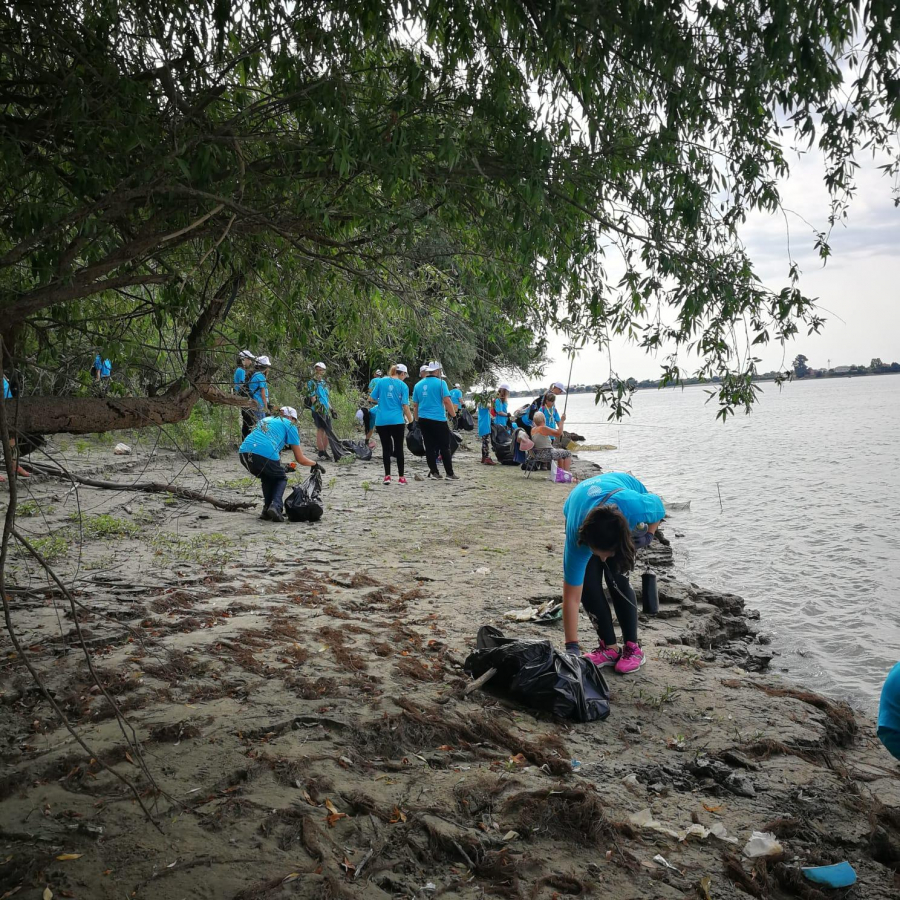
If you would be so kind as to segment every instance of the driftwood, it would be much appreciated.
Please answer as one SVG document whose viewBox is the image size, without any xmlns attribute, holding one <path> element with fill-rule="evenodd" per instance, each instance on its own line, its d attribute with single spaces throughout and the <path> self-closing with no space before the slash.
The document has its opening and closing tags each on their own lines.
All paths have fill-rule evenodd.
<svg viewBox="0 0 900 900">
<path fill-rule="evenodd" d="M 497 674 L 497 668 L 491 667 L 480 676 L 465 687 L 464 694 L 466 696 L 481 688 Z"/>
<path fill-rule="evenodd" d="M 135 482 L 130 484 L 96 479 L 82 476 L 49 466 L 33 464 L 29 467 L 34 473 L 73 481 L 86 486 L 119 491 L 133 491 L 151 493 L 168 493 L 182 499 L 208 503 L 220 510 L 233 512 L 251 508 L 255 506 L 254 502 L 225 501 L 187 488 L 161 482 Z"/>
</svg>

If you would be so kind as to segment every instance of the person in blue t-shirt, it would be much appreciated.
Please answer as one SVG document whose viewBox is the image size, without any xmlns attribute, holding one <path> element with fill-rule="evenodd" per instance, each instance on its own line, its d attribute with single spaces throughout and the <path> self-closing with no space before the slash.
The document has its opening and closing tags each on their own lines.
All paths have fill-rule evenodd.
<svg viewBox="0 0 900 900">
<path fill-rule="evenodd" d="M 15 451 L 16 443 L 15 438 L 10 436 L 10 445 L 13 450 L 16 474 L 20 477 L 27 478 L 32 474 L 18 464 L 18 458 Z M 4 374 L 3 379 L 3 400 L 15 399 L 16 395 L 8 378 Z M 0 483 L 6 483 L 6 478 L 0 474 Z"/>
<path fill-rule="evenodd" d="M 383 377 L 383 373 L 381 369 L 376 369 L 374 375 L 370 381 L 368 387 L 368 391 L 369 395 L 371 395 L 378 380 Z"/>
<path fill-rule="evenodd" d="M 405 382 L 408 377 L 408 369 L 403 363 L 391 367 L 389 376 L 378 380 L 371 394 L 371 399 L 377 402 L 377 420 L 375 427 L 381 442 L 383 456 L 384 474 L 383 484 L 387 485 L 391 484 L 391 456 L 396 458 L 400 484 L 407 484 L 405 477 L 404 441 L 405 425 L 413 420 L 409 405 L 409 390 Z"/>
<path fill-rule="evenodd" d="M 238 357 L 237 364 L 233 377 L 233 394 L 250 399 L 248 373 L 255 361 L 255 356 L 248 350 L 242 350 Z M 253 408 L 241 408 L 241 433 L 242 441 L 248 435 L 255 425 L 257 420 Z"/>
<path fill-rule="evenodd" d="M 100 352 L 97 351 L 91 371 L 98 389 L 101 396 L 106 396 L 108 392 L 111 381 L 111 362 L 109 358 L 102 358 Z"/>
<path fill-rule="evenodd" d="M 459 384 L 457 383 L 451 391 L 450 389 L 450 398 L 457 410 L 462 404 L 463 398 L 463 393 Z"/>
<path fill-rule="evenodd" d="M 896 759 L 900 760 L 900 662 L 898 662 L 888 674 L 881 693 L 877 726 L 877 734 L 883 745 Z"/>
<path fill-rule="evenodd" d="M 636 545 L 643 546 L 650 542 L 666 512 L 661 498 L 651 492 L 635 477 L 625 473 L 605 473 L 581 482 L 569 495 L 563 509 L 566 527 L 564 555 L 563 618 L 567 652 L 580 653 L 577 633 L 579 605 L 583 605 L 597 632 L 600 643 L 598 649 L 586 655 L 599 667 L 613 666 L 620 675 L 634 672 L 644 664 L 644 655 L 638 643 L 638 614 L 636 598 L 628 580 L 628 572 L 634 568 Z M 619 649 L 608 604 L 603 592 L 604 577 L 622 630 L 624 647 Z"/>
<path fill-rule="evenodd" d="M 316 426 L 316 446 L 319 459 L 328 459 L 328 431 L 331 427 L 331 421 L 335 416 L 330 404 L 330 392 L 325 379 L 326 365 L 322 362 L 317 362 L 314 367 L 313 376 L 307 383 L 307 402 L 311 410 L 313 419 Z"/>
<path fill-rule="evenodd" d="M 560 382 L 553 382 L 549 389 L 534 399 L 516 421 L 517 426 L 525 429 L 530 434 L 533 414 L 540 409 L 547 406 L 546 399 L 547 395 L 551 394 L 555 397 L 567 394 L 564 385 Z M 554 426 L 559 425 L 557 412 L 555 419 Z M 546 418 L 546 408 L 545 411 L 545 420 Z"/>
<path fill-rule="evenodd" d="M 267 416 L 269 408 L 270 398 L 268 380 L 268 374 L 272 363 L 267 355 L 260 355 L 254 362 L 255 370 L 248 383 L 249 398 L 253 401 L 252 412 L 257 423 Z"/>
<path fill-rule="evenodd" d="M 482 396 L 476 404 L 478 435 L 482 440 L 481 451 L 482 449 L 482 456 L 481 463 L 485 465 L 496 465 L 495 461 L 490 457 L 490 440 L 493 415 L 492 410 L 493 400 L 488 396 Z"/>
<path fill-rule="evenodd" d="M 450 446 L 450 429 L 446 418 L 456 416 L 456 410 L 451 400 L 446 383 L 442 377 L 442 368 L 440 362 L 431 362 L 427 369 L 427 376 L 415 384 L 411 406 L 414 418 L 419 422 L 424 442 L 429 473 L 428 477 L 438 480 L 442 478 L 437 468 L 437 458 L 440 453 L 448 479 L 459 480 L 459 476 L 454 474 Z"/>
<path fill-rule="evenodd" d="M 498 389 L 498 396 L 494 401 L 493 405 L 496 423 L 504 428 L 508 427 L 510 420 L 508 412 L 508 402 L 510 391 L 510 386 L 506 383 L 502 383 Z"/>
<path fill-rule="evenodd" d="M 297 411 L 292 407 L 282 407 L 276 415 L 264 417 L 238 447 L 240 462 L 249 472 L 261 481 L 264 505 L 260 518 L 283 523 L 283 496 L 287 483 L 287 476 L 280 462 L 281 452 L 286 448 L 291 449 L 297 463 L 325 473 L 322 467 L 303 453 L 297 428 Z"/>
</svg>

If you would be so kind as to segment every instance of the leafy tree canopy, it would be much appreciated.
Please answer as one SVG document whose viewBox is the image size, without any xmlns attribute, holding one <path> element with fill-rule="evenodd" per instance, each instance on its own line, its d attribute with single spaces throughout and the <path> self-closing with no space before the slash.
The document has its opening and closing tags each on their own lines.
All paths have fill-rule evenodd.
<svg viewBox="0 0 900 900">
<path fill-rule="evenodd" d="M 679 380 L 685 350 L 698 353 L 700 376 L 719 375 L 720 415 L 754 400 L 752 346 L 821 327 L 821 320 L 790 270 L 780 292 L 763 288 L 737 235 L 750 211 L 779 209 L 778 180 L 788 172 L 783 149 L 792 141 L 818 146 L 826 162 L 832 223 L 845 213 L 859 150 L 880 150 L 897 177 L 893 144 L 900 115 L 900 14 L 891 3 L 801 2 L 624 0 L 611 4 L 516 0 L 300 0 L 292 2 L 210 0 L 62 0 L 55 4 L 11 2 L 0 15 L 0 320 L 7 352 L 55 373 L 62 358 L 98 343 L 158 371 L 153 397 L 107 410 L 105 400 L 19 400 L 15 414 L 23 430 L 93 430 L 182 417 L 199 395 L 221 400 L 215 386 L 223 356 L 246 344 L 299 358 L 328 354 L 347 363 L 375 358 L 381 345 L 455 353 L 473 374 L 497 364 L 536 365 L 542 349 L 535 339 L 551 325 L 600 346 L 613 334 L 627 334 L 648 349 L 677 348 L 663 364 L 664 379 Z M 827 234 L 817 244 L 827 257 Z"/>
</svg>

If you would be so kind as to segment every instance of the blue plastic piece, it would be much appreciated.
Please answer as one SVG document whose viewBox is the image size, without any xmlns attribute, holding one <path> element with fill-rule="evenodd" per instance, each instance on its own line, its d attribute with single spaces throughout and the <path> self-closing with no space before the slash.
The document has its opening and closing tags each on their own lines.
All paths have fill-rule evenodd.
<svg viewBox="0 0 900 900">
<path fill-rule="evenodd" d="M 802 868 L 802 872 L 805 878 L 814 883 L 833 888 L 849 887 L 855 883 L 857 879 L 856 872 L 847 861 L 828 866 Z"/>
</svg>

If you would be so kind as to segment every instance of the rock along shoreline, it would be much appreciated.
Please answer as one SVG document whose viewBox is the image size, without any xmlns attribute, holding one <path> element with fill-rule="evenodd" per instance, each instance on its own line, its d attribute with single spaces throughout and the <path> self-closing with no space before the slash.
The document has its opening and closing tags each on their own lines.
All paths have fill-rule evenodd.
<svg viewBox="0 0 900 900">
<path fill-rule="evenodd" d="M 671 550 L 656 544 L 642 555 L 634 582 L 647 565 L 659 575 L 660 615 L 640 621 L 647 663 L 635 677 L 609 676 L 612 714 L 605 722 L 576 725 L 537 715 L 479 691 L 465 697 L 462 664 L 480 625 L 496 624 L 510 635 L 562 641 L 561 626 L 508 622 L 503 613 L 559 595 L 564 487 L 513 468 L 482 468 L 473 453 L 460 455 L 461 484 L 415 481 L 424 466 L 411 462 L 409 487 L 380 487 L 380 462 L 328 467 L 325 518 L 316 526 L 280 525 L 163 497 L 80 488 L 77 495 L 90 524 L 77 551 L 67 486 L 37 479 L 26 490 L 45 518 L 20 519 L 23 528 L 65 537 L 72 547 L 54 565 L 76 581 L 79 623 L 104 687 L 135 726 L 139 747 L 129 743 L 106 696 L 92 687 L 67 604 L 24 560 L 16 560 L 15 626 L 58 702 L 97 755 L 89 761 L 59 724 L 2 638 L 3 751 L 0 891 L 80 897 L 357 898 L 613 896 L 619 898 L 832 897 L 803 879 L 798 867 L 850 861 L 859 876 L 852 898 L 896 898 L 900 865 L 900 769 L 853 710 L 766 672 L 771 655 L 741 597 L 700 588 L 677 577 Z M 74 470 L 98 469 L 121 481 L 138 472 L 167 477 L 184 465 L 177 457 L 138 449 L 124 464 L 99 449 L 70 463 Z M 255 499 L 258 489 L 233 460 L 209 460 L 178 482 L 233 499 Z M 98 758 L 130 779 L 156 815 L 161 831 L 148 824 L 124 786 L 100 767 Z M 741 852 L 755 831 L 772 833 L 782 850 L 774 857 L 750 859 Z"/>
</svg>

